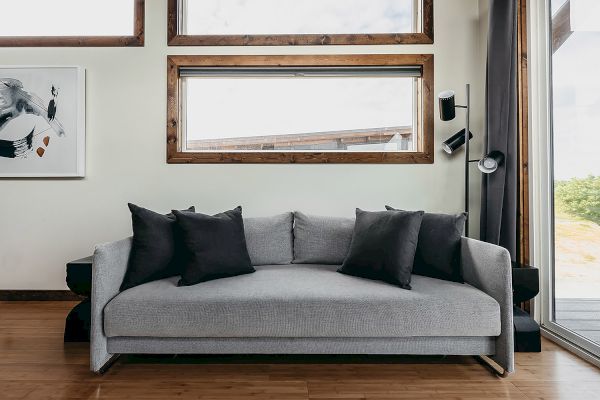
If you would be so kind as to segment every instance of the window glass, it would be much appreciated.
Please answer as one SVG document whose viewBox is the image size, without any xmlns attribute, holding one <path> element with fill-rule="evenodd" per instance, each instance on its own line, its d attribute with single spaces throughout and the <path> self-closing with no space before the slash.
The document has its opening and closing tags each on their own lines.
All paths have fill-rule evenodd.
<svg viewBox="0 0 600 400">
<path fill-rule="evenodd" d="M 12 1 L 2 1 L 0 36 L 32 37 L 55 36 L 129 36 L 134 35 L 134 0 L 16 0 Z"/>
<path fill-rule="evenodd" d="M 243 0 L 182 0 L 183 20 L 179 32 L 184 35 L 271 35 L 294 34 L 333 34 L 406 33 L 415 32 L 421 27 L 417 26 L 416 0 Z"/>
<path fill-rule="evenodd" d="M 552 32 L 554 37 L 562 39 L 554 41 L 551 55 L 552 77 L 552 121 L 554 200 L 554 322 L 563 328 L 576 334 L 583 345 L 586 341 L 600 344 L 600 234 L 600 164 L 598 158 L 600 115 L 598 108 L 600 104 L 600 52 L 600 2 L 593 0 L 552 0 L 553 19 Z"/>
<path fill-rule="evenodd" d="M 312 151 L 415 151 L 415 78 L 407 77 L 372 76 L 360 77 L 242 77 L 189 77 L 184 79 L 184 112 L 186 147 L 187 151 L 233 151 L 237 150 Z"/>
</svg>

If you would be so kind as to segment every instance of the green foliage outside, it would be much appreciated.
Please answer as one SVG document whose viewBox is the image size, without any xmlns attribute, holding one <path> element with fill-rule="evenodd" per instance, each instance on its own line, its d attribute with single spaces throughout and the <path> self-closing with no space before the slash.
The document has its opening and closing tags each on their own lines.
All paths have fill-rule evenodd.
<svg viewBox="0 0 600 400">
<path fill-rule="evenodd" d="M 589 177 L 579 179 L 575 178 L 568 181 L 559 181 L 555 182 L 555 205 L 557 214 L 564 213 L 600 224 L 600 176 L 587 176 Z"/>
</svg>

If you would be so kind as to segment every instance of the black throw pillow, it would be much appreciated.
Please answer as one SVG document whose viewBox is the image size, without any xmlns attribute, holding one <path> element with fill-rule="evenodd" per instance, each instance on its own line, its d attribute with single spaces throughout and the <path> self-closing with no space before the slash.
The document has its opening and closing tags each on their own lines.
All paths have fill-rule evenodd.
<svg viewBox="0 0 600 400">
<path fill-rule="evenodd" d="M 190 255 L 189 260 L 182 273 L 178 286 L 188 286 L 211 280 L 256 272 L 252 266 L 246 243 L 241 206 L 235 209 L 211 216 L 197 213 L 173 211 L 183 235 L 183 240 Z"/>
<path fill-rule="evenodd" d="M 338 271 L 345 274 L 384 281 L 395 284 L 405 289 L 410 289 L 411 274 L 423 212 L 390 211 L 376 212 L 368 212 L 357 209 L 355 226 L 349 252 L 342 266 Z"/>
<path fill-rule="evenodd" d="M 455 215 L 424 213 L 423 220 L 420 229 L 418 243 L 413 270 L 413 274 L 462 283 L 464 282 L 461 269 L 460 246 L 466 220 L 466 214 L 463 213 Z M 395 210 L 391 206 L 385 206 L 389 210 Z"/>
<path fill-rule="evenodd" d="M 133 238 L 131 251 L 127 270 L 120 289 L 121 291 L 152 281 L 179 275 L 186 260 L 186 250 L 182 243 L 180 232 L 173 214 L 163 215 L 132 204 L 128 204 L 132 217 Z M 195 212 L 194 207 L 190 207 L 187 212 Z"/>
</svg>

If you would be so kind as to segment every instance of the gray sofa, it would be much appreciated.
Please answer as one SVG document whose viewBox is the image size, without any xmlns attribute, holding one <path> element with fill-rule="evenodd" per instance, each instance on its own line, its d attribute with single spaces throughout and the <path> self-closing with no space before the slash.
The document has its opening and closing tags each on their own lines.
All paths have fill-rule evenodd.
<svg viewBox="0 0 600 400">
<path fill-rule="evenodd" d="M 504 248 L 463 237 L 461 247 L 464 284 L 413 275 L 411 291 L 387 283 L 344 275 L 336 272 L 348 249 L 353 227 L 352 219 L 311 217 L 300 213 L 287 213 L 273 217 L 244 219 L 248 248 L 256 273 L 212 281 L 188 287 L 177 287 L 177 277 L 152 282 L 118 292 L 126 270 L 132 242 L 131 238 L 97 246 L 94 254 L 92 296 L 91 371 L 102 372 L 121 354 L 397 354 L 490 356 L 506 373 L 513 372 L 512 289 L 510 257 Z"/>
</svg>

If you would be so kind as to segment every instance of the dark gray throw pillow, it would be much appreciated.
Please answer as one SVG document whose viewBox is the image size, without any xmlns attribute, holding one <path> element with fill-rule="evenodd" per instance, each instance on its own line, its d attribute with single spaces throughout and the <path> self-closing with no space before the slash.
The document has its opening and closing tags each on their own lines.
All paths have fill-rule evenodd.
<svg viewBox="0 0 600 400">
<path fill-rule="evenodd" d="M 413 274 L 462 283 L 464 282 L 461 269 L 460 248 L 460 244 L 464 229 L 466 220 L 466 214 L 462 213 L 456 215 L 425 213 L 423 219 L 420 230 L 418 243 L 413 270 Z M 385 206 L 389 210 L 395 210 L 393 207 Z"/>
<path fill-rule="evenodd" d="M 416 212 L 396 211 L 368 212 L 357 209 L 355 226 L 349 253 L 338 272 L 350 275 L 380 280 L 395 284 L 405 289 L 410 289 L 411 275 L 421 221 L 424 213 L 422 211 Z"/>
<path fill-rule="evenodd" d="M 190 255 L 189 260 L 182 273 L 178 286 L 188 286 L 211 280 L 255 272 L 252 266 L 246 243 L 241 207 L 212 216 L 198 213 L 173 211 L 178 225 L 181 229 L 184 243 Z"/>
<path fill-rule="evenodd" d="M 126 273 L 120 288 L 121 291 L 152 281 L 162 279 L 173 276 L 180 275 L 182 267 L 186 260 L 186 252 L 182 242 L 174 214 L 163 215 L 130 203 L 128 206 L 131 212 L 133 235 L 131 252 Z M 190 207 L 187 212 L 195 212 L 194 207 Z"/>
</svg>

